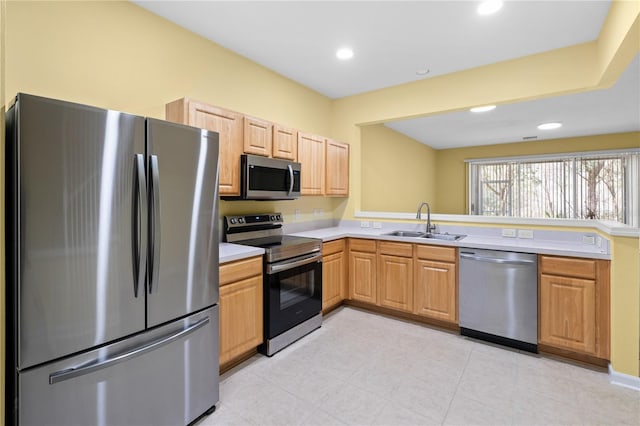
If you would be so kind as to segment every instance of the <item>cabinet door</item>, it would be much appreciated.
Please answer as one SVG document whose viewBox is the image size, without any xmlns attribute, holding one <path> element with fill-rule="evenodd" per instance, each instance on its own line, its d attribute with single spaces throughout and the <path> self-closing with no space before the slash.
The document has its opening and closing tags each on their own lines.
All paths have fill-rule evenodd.
<svg viewBox="0 0 640 426">
<path fill-rule="evenodd" d="M 542 274 L 540 278 L 540 343 L 547 344 L 591 354 L 596 354 L 596 289 L 594 280 L 581 279 Z"/>
<path fill-rule="evenodd" d="M 326 174 L 325 195 L 332 195 L 347 196 L 349 192 L 349 145 L 327 139 L 326 142 Z"/>
<path fill-rule="evenodd" d="M 166 120 L 181 123 L 208 130 L 218 132 L 219 136 L 219 195 L 240 195 L 240 156 L 243 150 L 243 115 L 238 113 L 191 100 L 187 98 L 182 98 L 166 105 Z"/>
<path fill-rule="evenodd" d="M 412 268 L 413 262 L 412 258 L 385 255 L 379 255 L 379 305 L 385 307 L 411 312 L 412 310 L 413 288 L 413 272 Z"/>
<path fill-rule="evenodd" d="M 439 262 L 417 259 L 416 264 L 414 300 L 413 312 L 419 315 L 440 320 L 457 323 L 458 319 L 457 310 L 457 304 L 456 265 L 452 263 Z"/>
<path fill-rule="evenodd" d="M 323 286 L 322 297 L 323 301 L 322 305 L 323 311 L 343 301 L 345 297 L 346 269 L 345 252 L 338 252 L 323 257 Z"/>
<path fill-rule="evenodd" d="M 349 279 L 350 298 L 352 299 L 375 304 L 377 299 L 376 253 L 354 252 L 350 252 L 349 257 Z"/>
<path fill-rule="evenodd" d="M 244 153 L 264 156 L 269 157 L 271 156 L 273 132 L 273 125 L 269 122 L 252 117 L 244 116 L 244 133 L 243 137 L 244 143 Z"/>
<path fill-rule="evenodd" d="M 235 357 L 255 348 L 263 342 L 263 296 L 262 292 L 263 286 L 262 277 L 259 275 L 220 287 L 220 298 L 219 302 L 220 310 L 220 364 L 230 361 Z"/>
<path fill-rule="evenodd" d="M 298 161 L 298 135 L 297 130 L 274 124 L 273 129 L 273 143 L 272 154 L 274 158 L 278 158 L 295 161 Z"/>
<path fill-rule="evenodd" d="M 324 186 L 325 166 L 325 143 L 323 138 L 318 136 L 302 133 L 298 133 L 298 160 L 301 164 L 301 195 L 323 195 L 325 190 Z"/>
</svg>

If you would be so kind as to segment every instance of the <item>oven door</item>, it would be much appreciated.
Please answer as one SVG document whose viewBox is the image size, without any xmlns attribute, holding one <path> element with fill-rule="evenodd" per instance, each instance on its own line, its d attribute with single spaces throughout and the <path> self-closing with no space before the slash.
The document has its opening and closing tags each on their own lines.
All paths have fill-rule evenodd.
<svg viewBox="0 0 640 426">
<path fill-rule="evenodd" d="M 322 308 L 322 260 L 321 253 L 313 253 L 266 265 L 265 272 L 265 339 L 271 339 L 321 312 Z"/>
</svg>

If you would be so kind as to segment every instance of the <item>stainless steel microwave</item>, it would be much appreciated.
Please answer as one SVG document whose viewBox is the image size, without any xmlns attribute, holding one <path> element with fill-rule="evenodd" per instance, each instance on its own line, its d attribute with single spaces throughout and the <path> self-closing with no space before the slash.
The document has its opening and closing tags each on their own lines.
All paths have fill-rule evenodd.
<svg viewBox="0 0 640 426">
<path fill-rule="evenodd" d="M 240 196 L 223 196 L 222 198 L 228 200 L 285 200 L 296 199 L 300 197 L 300 182 L 301 164 L 296 162 L 253 155 L 245 154 L 241 156 L 241 192 Z"/>
</svg>

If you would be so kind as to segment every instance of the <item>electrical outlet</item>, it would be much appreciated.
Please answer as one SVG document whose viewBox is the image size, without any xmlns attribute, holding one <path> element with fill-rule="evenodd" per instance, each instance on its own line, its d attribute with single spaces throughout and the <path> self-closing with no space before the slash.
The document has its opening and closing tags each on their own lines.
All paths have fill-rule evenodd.
<svg viewBox="0 0 640 426">
<path fill-rule="evenodd" d="M 516 236 L 516 230 L 514 229 L 502 229 L 502 236 L 504 237 L 515 238 Z"/>
<path fill-rule="evenodd" d="M 585 244 L 594 245 L 595 243 L 595 237 L 590 235 L 583 235 L 582 239 L 582 243 Z"/>
<path fill-rule="evenodd" d="M 370 225 L 369 221 L 361 221 L 360 225 L 362 229 L 363 228 L 369 228 L 370 226 Z"/>
<path fill-rule="evenodd" d="M 373 228 L 376 229 L 380 229 L 382 228 L 382 224 L 379 222 L 373 222 Z"/>
<path fill-rule="evenodd" d="M 596 239 L 596 244 L 598 248 L 602 248 L 602 237 L 598 236 Z"/>
<path fill-rule="evenodd" d="M 533 239 L 533 230 L 529 230 L 521 229 L 522 230 L 518 230 L 518 238 L 529 239 Z"/>
</svg>

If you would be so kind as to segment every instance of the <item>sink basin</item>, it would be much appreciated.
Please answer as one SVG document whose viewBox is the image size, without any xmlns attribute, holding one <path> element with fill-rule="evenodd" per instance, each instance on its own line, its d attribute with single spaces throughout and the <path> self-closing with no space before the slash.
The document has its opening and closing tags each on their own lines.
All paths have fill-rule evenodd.
<svg viewBox="0 0 640 426">
<path fill-rule="evenodd" d="M 390 236 L 407 237 L 425 237 L 427 233 L 423 232 L 415 231 L 409 231 L 398 230 L 388 233 L 384 234 Z"/>
<path fill-rule="evenodd" d="M 466 235 L 452 234 L 445 233 L 443 234 L 433 233 L 431 234 L 424 234 L 420 237 L 425 238 L 436 239 L 440 240 L 451 241 L 456 241 L 466 237 Z"/>
</svg>

